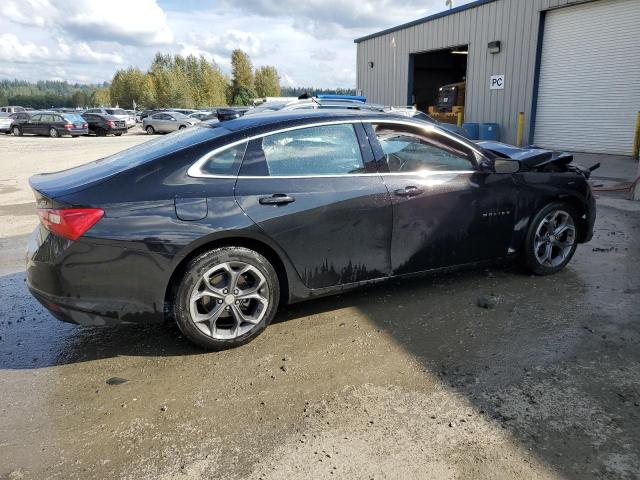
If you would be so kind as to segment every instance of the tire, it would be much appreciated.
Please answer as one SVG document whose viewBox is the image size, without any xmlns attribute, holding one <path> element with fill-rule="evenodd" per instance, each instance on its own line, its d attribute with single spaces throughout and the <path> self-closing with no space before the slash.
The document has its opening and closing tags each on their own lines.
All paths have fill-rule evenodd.
<svg viewBox="0 0 640 480">
<path fill-rule="evenodd" d="M 179 130 L 182 130 L 186 128 L 186 127 L 185 125 L 181 125 L 180 127 L 179 125 Z"/>
<path fill-rule="evenodd" d="M 240 346 L 249 342 L 258 336 L 272 320 L 277 310 L 280 294 L 280 288 L 277 275 L 273 267 L 266 258 L 254 251 L 243 247 L 224 247 L 208 251 L 194 258 L 187 264 L 183 278 L 177 286 L 173 300 L 173 313 L 179 328 L 186 337 L 196 344 L 206 349 L 217 351 Z M 248 294 L 253 296 L 244 300 L 242 296 Z M 212 323 L 206 317 L 215 318 Z M 210 282 L 205 286 L 205 277 Z M 237 279 L 234 284 L 234 274 Z M 192 299 L 195 294 L 198 298 Z"/>
<path fill-rule="evenodd" d="M 107 135 L 107 131 L 103 128 L 98 128 L 96 131 L 96 136 L 104 137 Z"/>
<path fill-rule="evenodd" d="M 113 134 L 117 137 L 122 136 L 122 133 L 120 132 L 118 133 Z"/>
<path fill-rule="evenodd" d="M 569 262 L 577 249 L 578 237 L 578 216 L 575 210 L 568 204 L 557 202 L 548 205 L 538 212 L 529 226 L 524 244 L 523 261 L 528 271 L 537 275 L 547 275 L 556 273 L 563 269 Z"/>
<path fill-rule="evenodd" d="M 22 136 L 22 132 L 19 126 L 13 126 L 11 131 L 14 136 Z"/>
<path fill-rule="evenodd" d="M 52 127 L 49 131 L 49 136 L 52 138 L 59 138 L 60 136 L 57 130 L 58 129 L 56 129 Z"/>
<path fill-rule="evenodd" d="M 154 127 L 149 125 L 150 126 L 147 126 L 145 130 L 148 135 L 152 135 L 156 132 L 155 131 Z"/>
</svg>

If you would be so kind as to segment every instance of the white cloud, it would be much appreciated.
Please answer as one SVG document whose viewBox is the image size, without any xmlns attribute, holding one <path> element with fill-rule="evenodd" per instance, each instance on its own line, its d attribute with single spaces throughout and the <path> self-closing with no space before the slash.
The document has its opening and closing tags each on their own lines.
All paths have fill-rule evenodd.
<svg viewBox="0 0 640 480">
<path fill-rule="evenodd" d="M 189 34 L 187 42 L 182 44 L 183 48 L 195 50 L 219 56 L 229 56 L 234 49 L 241 49 L 251 56 L 258 56 L 264 53 L 261 40 L 258 36 L 251 32 L 234 29 L 230 29 L 223 32 L 212 34 L 193 33 Z"/>
<path fill-rule="evenodd" d="M 86 63 L 103 62 L 117 64 L 125 62 L 120 55 L 111 53 L 105 53 L 93 50 L 86 42 L 75 42 L 71 45 L 63 39 L 57 39 L 53 47 L 41 46 L 29 41 L 23 42 L 14 34 L 7 33 L 0 35 L 0 60 L 17 63 L 47 63 L 64 61 L 68 61 L 76 63 Z"/>
<path fill-rule="evenodd" d="M 124 44 L 143 45 L 160 45 L 173 43 L 174 36 L 167 23 L 166 15 L 154 0 L 111 0 L 107 1 L 65 0 L 60 1 L 44 0 L 4 0 L 0 10 L 0 15 L 21 25 L 52 28 L 60 34 L 70 35 L 87 40 L 117 41 Z"/>
</svg>

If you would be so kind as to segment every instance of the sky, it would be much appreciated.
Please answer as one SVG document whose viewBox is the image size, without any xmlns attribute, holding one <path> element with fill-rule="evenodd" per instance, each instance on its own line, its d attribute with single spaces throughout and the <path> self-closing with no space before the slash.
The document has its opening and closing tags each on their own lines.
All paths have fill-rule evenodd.
<svg viewBox="0 0 640 480">
<path fill-rule="evenodd" d="M 244 0 L 1 0 L 0 5 L 0 79 L 47 80 L 64 80 L 74 83 L 98 83 L 110 80 L 117 69 L 133 66 L 146 70 L 156 52 L 202 55 L 216 62 L 225 73 L 229 73 L 229 58 L 232 49 L 241 48 L 249 54 L 255 66 L 272 65 L 278 69 L 283 86 L 311 86 L 323 88 L 355 87 L 356 53 L 355 38 L 447 9 L 443 0 Z M 456 7 L 471 0 L 454 1 Z"/>
</svg>

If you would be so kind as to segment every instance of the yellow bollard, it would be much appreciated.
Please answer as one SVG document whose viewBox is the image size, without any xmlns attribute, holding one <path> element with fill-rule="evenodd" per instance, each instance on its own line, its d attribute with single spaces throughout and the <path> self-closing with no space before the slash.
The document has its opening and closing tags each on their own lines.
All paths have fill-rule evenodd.
<svg viewBox="0 0 640 480">
<path fill-rule="evenodd" d="M 521 147 L 522 145 L 524 133 L 524 112 L 519 112 L 518 116 L 517 135 L 517 143 L 516 143 L 518 147 Z"/>
<path fill-rule="evenodd" d="M 632 154 L 633 158 L 638 159 L 640 155 L 640 110 L 637 114 L 634 141 L 633 152 Z"/>
<path fill-rule="evenodd" d="M 457 126 L 460 127 L 462 126 L 463 120 L 463 113 L 459 111 L 457 114 Z"/>
</svg>

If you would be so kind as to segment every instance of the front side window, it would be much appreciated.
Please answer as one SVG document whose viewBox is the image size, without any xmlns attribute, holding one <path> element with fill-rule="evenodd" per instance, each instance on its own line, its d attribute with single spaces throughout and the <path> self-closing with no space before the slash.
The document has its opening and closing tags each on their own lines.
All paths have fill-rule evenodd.
<svg viewBox="0 0 640 480">
<path fill-rule="evenodd" d="M 303 128 L 269 135 L 262 139 L 262 149 L 268 170 L 269 176 L 300 176 L 339 175 L 359 173 L 364 173 L 365 169 L 357 137 L 352 123 Z"/>
<path fill-rule="evenodd" d="M 429 171 L 467 171 L 475 169 L 469 152 L 465 152 L 463 148 L 457 145 L 450 139 L 435 131 L 428 132 L 416 127 L 393 124 L 379 124 L 373 126 L 387 163 L 390 173 Z"/>
<path fill-rule="evenodd" d="M 200 171 L 205 174 L 210 175 L 218 175 L 233 176 L 237 175 L 247 146 L 247 142 L 245 142 L 226 149 L 214 154 L 201 166 Z"/>
</svg>

